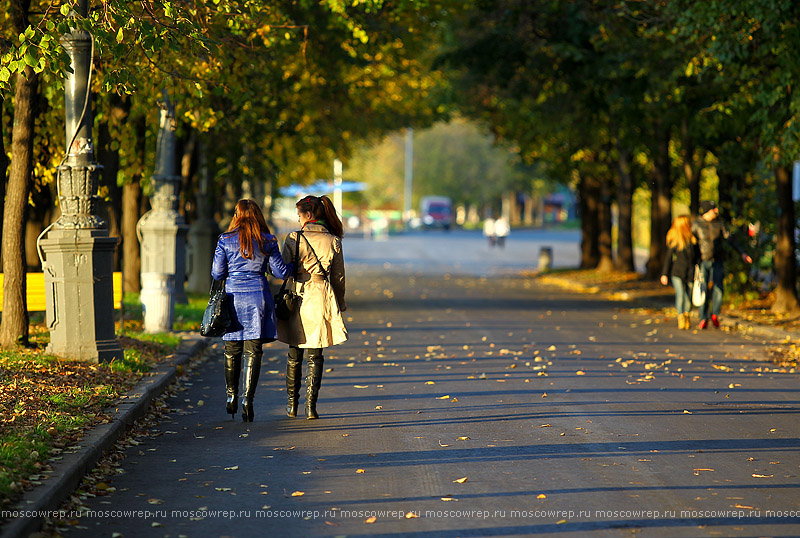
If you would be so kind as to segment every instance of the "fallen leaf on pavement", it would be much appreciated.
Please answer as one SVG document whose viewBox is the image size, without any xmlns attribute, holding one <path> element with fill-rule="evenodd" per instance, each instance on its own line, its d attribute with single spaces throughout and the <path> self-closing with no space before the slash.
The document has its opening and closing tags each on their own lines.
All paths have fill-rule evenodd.
<svg viewBox="0 0 800 538">
<path fill-rule="evenodd" d="M 419 516 L 419 515 L 413 512 L 409 512 L 405 514 L 405 518 L 407 519 L 418 518 Z"/>
<path fill-rule="evenodd" d="M 445 400 L 443 399 L 448 399 L 451 397 L 448 395 L 443 395 L 445 396 L 436 397 L 436 399 L 440 399 Z"/>
<path fill-rule="evenodd" d="M 456 483 L 463 483 L 467 481 L 468 479 L 468 477 L 464 477 L 457 479 L 452 482 Z"/>
<path fill-rule="evenodd" d="M 357 469 L 356 472 L 357 474 L 361 474 L 365 473 L 365 470 L 363 469 Z"/>
<path fill-rule="evenodd" d="M 537 497 L 537 499 L 545 499 L 546 497 L 546 495 L 544 494 L 539 494 Z"/>
<path fill-rule="evenodd" d="M 297 497 L 305 495 L 303 491 L 293 491 L 291 495 L 293 497 Z"/>
<path fill-rule="evenodd" d="M 370 516 L 364 522 L 365 524 L 369 524 L 376 523 L 374 522 L 378 519 L 374 516 Z"/>
<path fill-rule="evenodd" d="M 752 477 L 761 478 L 771 478 L 775 476 L 773 475 L 766 475 L 754 473 L 753 472 Z"/>
</svg>

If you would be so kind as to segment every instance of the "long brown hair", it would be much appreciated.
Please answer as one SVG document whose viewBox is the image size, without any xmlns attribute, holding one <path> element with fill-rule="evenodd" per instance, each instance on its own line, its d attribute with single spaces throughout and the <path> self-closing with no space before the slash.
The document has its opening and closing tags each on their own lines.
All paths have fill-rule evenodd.
<svg viewBox="0 0 800 538">
<path fill-rule="evenodd" d="M 668 247 L 682 250 L 691 244 L 695 244 L 697 240 L 692 233 L 690 219 L 686 214 L 675 218 L 670 229 L 668 230 L 666 238 L 666 243 Z"/>
<path fill-rule="evenodd" d="M 262 253 L 266 252 L 265 245 L 265 241 L 262 234 L 271 234 L 270 230 L 265 220 L 262 212 L 259 206 L 255 201 L 248 199 L 242 199 L 236 204 L 235 208 L 234 215 L 228 228 L 227 232 L 232 232 L 238 230 L 239 244 L 240 251 L 243 257 L 247 259 L 252 259 L 254 254 L 253 242 L 257 244 Z"/>
<path fill-rule="evenodd" d="M 324 221 L 324 224 L 330 233 L 335 236 L 341 238 L 343 237 L 343 225 L 337 214 L 332 202 L 328 197 L 324 195 L 320 197 L 312 196 L 307 196 L 296 203 L 298 210 L 303 213 L 311 213 L 315 220 Z"/>
</svg>

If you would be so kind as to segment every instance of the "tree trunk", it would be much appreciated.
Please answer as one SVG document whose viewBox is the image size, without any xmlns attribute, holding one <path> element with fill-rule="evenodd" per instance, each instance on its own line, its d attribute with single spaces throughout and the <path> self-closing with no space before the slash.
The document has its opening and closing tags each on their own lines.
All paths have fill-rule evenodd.
<svg viewBox="0 0 800 538">
<path fill-rule="evenodd" d="M 0 93 L 0 200 L 5 201 L 6 183 L 6 178 L 9 162 L 6 152 L 5 145 L 4 123 L 1 118 L 3 117 L 4 111 L 4 98 L 2 93 Z M 0 238 L 2 238 L 3 223 L 4 207 L 4 203 L 0 205 Z M 2 256 L 0 251 L 0 267 L 2 267 Z"/>
<path fill-rule="evenodd" d="M 665 238 L 671 224 L 671 166 L 669 152 L 669 143 L 670 139 L 668 130 L 663 131 L 657 145 L 653 172 L 651 178 L 651 222 L 650 255 L 646 265 L 646 278 L 656 279 L 660 276 L 663 260 L 666 253 Z"/>
<path fill-rule="evenodd" d="M 620 147 L 618 164 L 619 176 L 618 194 L 617 199 L 619 211 L 618 219 L 617 250 L 617 270 L 635 272 L 635 263 L 633 247 L 632 230 L 633 202 L 633 180 L 630 166 L 631 152 Z"/>
<path fill-rule="evenodd" d="M 612 203 L 611 178 L 606 176 L 600 180 L 600 198 L 598 206 L 598 216 L 599 230 L 598 243 L 599 261 L 597 267 L 598 271 L 603 272 L 609 272 L 614 269 L 612 231 L 612 218 L 611 209 Z"/>
<path fill-rule="evenodd" d="M 797 294 L 797 271 L 796 248 L 794 233 L 796 223 L 792 193 L 792 181 L 790 170 L 780 165 L 775 171 L 778 212 L 776 235 L 775 265 L 777 284 L 775 291 L 776 299 L 771 309 L 776 313 L 793 313 L 800 310 Z"/>
<path fill-rule="evenodd" d="M 599 231 L 598 207 L 599 203 L 599 183 L 595 177 L 588 175 L 582 175 L 578 185 L 579 191 L 579 205 L 581 213 L 581 256 L 580 269 L 592 269 L 598 266 L 599 260 L 599 247 L 598 243 Z"/>
<path fill-rule="evenodd" d="M 0 346 L 7 347 L 20 343 L 27 344 L 29 332 L 26 298 L 26 275 L 24 241 L 25 220 L 24 215 L 29 193 L 33 167 L 32 150 L 34 129 L 37 76 L 30 67 L 26 67 L 23 72 L 17 75 L 15 84 L 14 117 L 12 136 L 12 154 L 10 176 L 4 206 L 2 248 L 4 282 L 3 313 L 0 325 Z"/>
<path fill-rule="evenodd" d="M 683 170 L 690 196 L 690 202 L 689 207 L 691 215 L 695 215 L 699 212 L 700 192 L 700 178 L 704 166 L 706 154 L 706 150 L 701 150 L 697 151 L 690 135 L 689 131 L 688 120 L 684 118 L 681 125 L 682 137 L 682 152 Z"/>
<path fill-rule="evenodd" d="M 113 149 L 114 138 L 112 134 L 128 116 L 130 101 L 111 93 L 108 114 L 105 121 L 99 122 L 98 137 L 96 147 L 98 160 L 102 166 L 101 184 L 107 188 L 107 197 L 101 204 L 100 209 L 102 216 L 107 224 L 109 236 L 121 238 L 121 224 L 122 190 L 117 181 L 120 161 L 120 154 L 119 149 Z M 115 271 L 120 269 L 121 249 L 115 249 L 113 266 Z"/>
<path fill-rule="evenodd" d="M 126 183 L 122 188 L 122 214 L 121 218 L 122 246 L 123 256 L 122 261 L 123 287 L 126 292 L 140 292 L 140 270 L 141 266 L 140 253 L 140 247 L 136 231 L 136 226 L 140 217 L 140 207 L 142 192 L 138 175 L 130 183 Z"/>
</svg>

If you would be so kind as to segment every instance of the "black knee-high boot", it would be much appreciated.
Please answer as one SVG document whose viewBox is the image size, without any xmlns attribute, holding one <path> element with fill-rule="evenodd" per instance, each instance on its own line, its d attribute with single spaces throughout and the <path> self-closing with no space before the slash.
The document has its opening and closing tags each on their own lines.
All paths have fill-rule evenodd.
<svg viewBox="0 0 800 538">
<path fill-rule="evenodd" d="M 302 369 L 303 349 L 295 347 L 289 347 L 286 371 L 286 385 L 288 398 L 287 403 L 287 416 L 292 417 L 296 417 L 299 400 L 299 393 L 302 375 Z"/>
<path fill-rule="evenodd" d="M 318 415 L 316 411 L 316 405 L 322 377 L 323 371 L 324 358 L 320 349 L 319 352 L 309 353 L 308 360 L 308 370 L 306 378 L 306 391 L 305 414 L 305 419 L 317 419 Z"/>
<path fill-rule="evenodd" d="M 245 342 L 243 355 L 244 377 L 242 404 L 242 419 L 246 422 L 252 422 L 254 414 L 253 407 L 253 400 L 257 385 L 260 373 L 263 352 L 260 340 L 249 340 Z"/>
<path fill-rule="evenodd" d="M 224 371 L 226 387 L 226 412 L 234 416 L 238 409 L 238 402 L 237 400 L 241 369 L 242 349 L 242 342 L 237 341 L 225 342 L 224 363 Z"/>
</svg>

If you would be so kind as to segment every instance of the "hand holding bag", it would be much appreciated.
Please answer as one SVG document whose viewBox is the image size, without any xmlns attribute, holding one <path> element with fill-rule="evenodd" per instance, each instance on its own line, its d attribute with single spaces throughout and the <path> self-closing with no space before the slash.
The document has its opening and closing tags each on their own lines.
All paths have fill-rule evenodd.
<svg viewBox="0 0 800 538">
<path fill-rule="evenodd" d="M 692 292 L 691 297 L 692 303 L 695 307 L 699 307 L 703 306 L 706 300 L 707 287 L 703 270 L 699 264 L 695 266 L 694 278 L 692 286 Z"/>
<path fill-rule="evenodd" d="M 288 279 L 285 279 L 278 293 L 274 295 L 275 312 L 277 319 L 285 321 L 289 319 L 300 303 L 300 296 L 287 288 Z M 303 231 L 298 231 L 296 239 L 296 244 L 295 253 L 293 261 L 294 265 L 291 278 L 296 281 L 299 261 L 299 241 Z"/>
<path fill-rule="evenodd" d="M 222 336 L 227 330 L 231 323 L 231 319 L 228 304 L 227 294 L 225 291 L 225 280 L 213 280 L 211 289 L 209 301 L 202 320 L 200 330 L 201 335 L 207 337 L 215 337 Z"/>
</svg>

